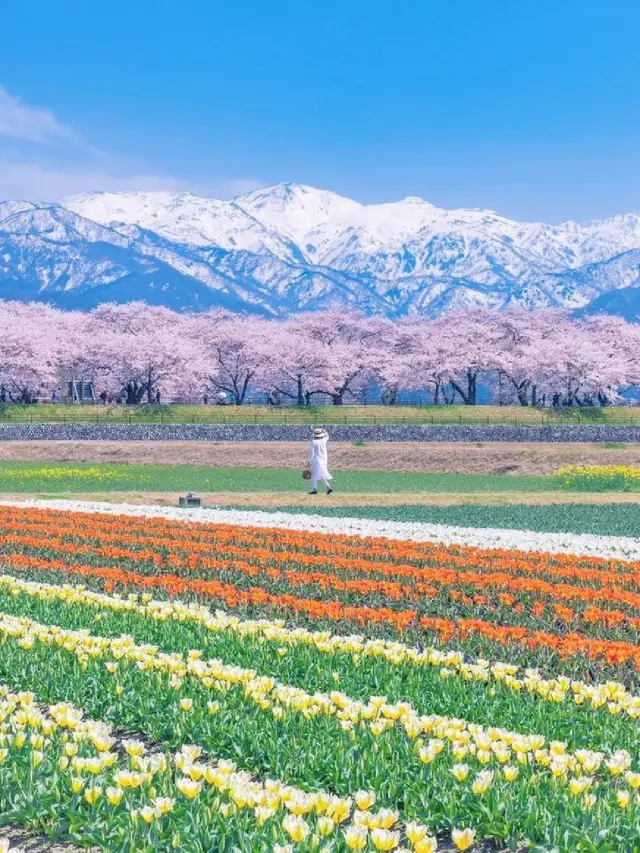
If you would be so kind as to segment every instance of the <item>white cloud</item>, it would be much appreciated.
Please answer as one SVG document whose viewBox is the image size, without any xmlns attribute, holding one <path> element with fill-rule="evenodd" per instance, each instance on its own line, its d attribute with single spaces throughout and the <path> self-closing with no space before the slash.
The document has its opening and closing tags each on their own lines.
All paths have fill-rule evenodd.
<svg viewBox="0 0 640 853">
<path fill-rule="evenodd" d="M 15 199 L 35 201 L 56 201 L 70 195 L 91 191 L 128 191 L 145 190 L 188 191 L 211 197 L 230 198 L 242 192 L 264 186 L 260 180 L 236 178 L 199 182 L 164 174 L 131 159 L 110 155 L 92 146 L 70 127 L 59 120 L 51 110 L 28 105 L 0 85 L 0 199 Z"/>
<path fill-rule="evenodd" d="M 28 106 L 18 97 L 10 94 L 4 87 L 0 86 L 0 135 L 35 142 L 44 142 L 52 138 L 59 138 L 78 141 L 70 127 L 60 122 L 50 109 Z"/>
<path fill-rule="evenodd" d="M 66 169 L 34 163 L 0 161 L 0 198 L 21 199 L 36 201 L 55 201 L 66 196 L 91 191 L 157 190 L 184 191 L 191 189 L 187 182 L 164 175 L 149 173 L 113 173 L 97 169 L 77 170 Z"/>
<path fill-rule="evenodd" d="M 81 170 L 65 169 L 41 164 L 4 160 L 0 155 L 0 199 L 16 199 L 34 201 L 56 201 L 74 194 L 95 191 L 148 191 L 161 190 L 173 192 L 192 192 L 199 195 L 224 199 L 232 198 L 239 193 L 264 186 L 262 181 L 247 179 L 234 179 L 208 183 L 200 183 L 149 171 L 92 169 Z"/>
</svg>

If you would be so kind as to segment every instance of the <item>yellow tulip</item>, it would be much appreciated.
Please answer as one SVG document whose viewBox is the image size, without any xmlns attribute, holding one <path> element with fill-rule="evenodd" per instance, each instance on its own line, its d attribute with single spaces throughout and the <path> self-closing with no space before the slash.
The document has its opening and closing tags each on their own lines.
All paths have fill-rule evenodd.
<svg viewBox="0 0 640 853">
<path fill-rule="evenodd" d="M 376 800 L 376 796 L 374 792 L 364 791 L 356 791 L 354 795 L 355 802 L 358 808 L 362 810 L 367 810 L 371 808 L 371 806 L 375 804 Z"/>
<path fill-rule="evenodd" d="M 143 742 L 136 740 L 123 740 L 122 743 L 128 755 L 137 757 L 145 754 L 146 748 Z"/>
<path fill-rule="evenodd" d="M 106 798 L 110 805 L 118 805 L 121 801 L 123 797 L 124 793 L 123 789 L 120 787 L 115 787 L 111 786 L 106 788 L 105 794 Z"/>
<path fill-rule="evenodd" d="M 640 773 L 628 771 L 625 775 L 625 780 L 630 787 L 635 790 L 640 787 Z"/>
<path fill-rule="evenodd" d="M 453 829 L 452 834 L 452 840 L 456 847 L 458 849 L 463 851 L 469 849 L 474 843 L 476 835 L 475 830 L 468 828 L 463 829 Z"/>
<path fill-rule="evenodd" d="M 324 837 L 332 834 L 335 829 L 335 823 L 332 819 L 325 816 L 323 816 L 318 819 L 317 824 L 317 830 L 319 834 Z"/>
<path fill-rule="evenodd" d="M 269 819 L 275 815 L 276 811 L 275 809 L 270 807 L 264 806 L 258 806 L 254 811 L 258 825 L 261 826 Z"/>
<path fill-rule="evenodd" d="M 194 781 L 191 779 L 186 777 L 182 777 L 176 781 L 176 786 L 183 795 L 189 799 L 193 799 L 198 796 L 202 788 L 202 783 Z"/>
<path fill-rule="evenodd" d="M 623 809 L 627 808 L 630 802 L 631 796 L 630 791 L 623 789 L 618 791 L 616 795 L 616 799 L 619 806 Z"/>
<path fill-rule="evenodd" d="M 437 849 L 437 843 L 436 839 L 430 836 L 427 836 L 414 843 L 414 853 L 434 853 Z"/>
<path fill-rule="evenodd" d="M 74 776 L 71 780 L 71 789 L 74 794 L 79 794 L 83 789 L 85 784 L 83 779 Z"/>
<path fill-rule="evenodd" d="M 470 772 L 470 768 L 468 764 L 455 764 L 450 770 L 451 773 L 457 781 L 462 782 L 466 780 Z"/>
<path fill-rule="evenodd" d="M 283 820 L 282 825 L 285 831 L 289 834 L 293 841 L 298 842 L 296 843 L 303 841 L 308 835 L 310 831 L 309 825 L 301 818 L 292 814 L 288 814 Z"/>
<path fill-rule="evenodd" d="M 428 831 L 427 827 L 412 821 L 406 824 L 405 829 L 405 833 L 409 841 L 414 845 L 421 840 L 427 835 Z"/>
<path fill-rule="evenodd" d="M 472 790 L 475 795 L 482 795 L 491 787 L 493 780 L 493 771 L 481 771 L 472 784 Z"/>
<path fill-rule="evenodd" d="M 515 781 L 519 774 L 519 769 L 512 765 L 507 765 L 502 768 L 502 772 L 504 777 L 507 782 Z"/>
<path fill-rule="evenodd" d="M 95 786 L 86 790 L 84 796 L 89 805 L 93 805 L 99 798 L 101 795 L 102 791 L 101 787 Z"/>
<path fill-rule="evenodd" d="M 344 833 L 345 842 L 348 848 L 352 850 L 360 851 L 366 848 L 368 840 L 367 828 L 357 826 L 353 826 L 346 829 Z"/>
<path fill-rule="evenodd" d="M 159 815 L 163 815 L 168 813 L 172 811 L 174 807 L 175 803 L 175 799 L 167 797 L 156 797 L 153 802 L 153 806 L 155 810 Z"/>
<path fill-rule="evenodd" d="M 145 823 L 149 824 L 153 821 L 156 816 L 155 810 L 150 806 L 145 806 L 139 810 L 138 813 Z"/>
<path fill-rule="evenodd" d="M 371 840 L 375 848 L 382 851 L 389 851 L 395 849 L 399 843 L 399 833 L 379 828 L 373 830 L 371 834 Z"/>
</svg>

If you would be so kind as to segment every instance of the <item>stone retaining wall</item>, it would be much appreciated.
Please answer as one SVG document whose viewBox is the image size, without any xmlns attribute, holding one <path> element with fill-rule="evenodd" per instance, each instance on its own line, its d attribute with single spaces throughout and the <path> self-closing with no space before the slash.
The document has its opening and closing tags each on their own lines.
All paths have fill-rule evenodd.
<svg viewBox="0 0 640 853">
<path fill-rule="evenodd" d="M 610 426 L 592 425 L 570 426 L 444 425 L 380 425 L 376 426 L 337 425 L 328 427 L 332 441 L 407 442 L 607 442 L 640 443 L 640 426 Z M 48 440 L 171 441 L 304 441 L 310 439 L 311 429 L 307 426 L 286 425 L 146 424 L 0 424 L 0 441 Z"/>
</svg>

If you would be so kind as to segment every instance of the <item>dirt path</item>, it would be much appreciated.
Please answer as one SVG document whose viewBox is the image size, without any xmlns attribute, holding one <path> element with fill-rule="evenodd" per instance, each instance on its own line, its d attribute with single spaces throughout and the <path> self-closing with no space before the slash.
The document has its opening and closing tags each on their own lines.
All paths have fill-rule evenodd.
<svg viewBox="0 0 640 853">
<path fill-rule="evenodd" d="M 204 504 L 221 506 L 282 507 L 301 507 L 313 505 L 360 506 L 391 506 L 414 505 L 432 506 L 487 505 L 503 506 L 516 505 L 555 505 L 578 504 L 600 505 L 621 504 L 640 505 L 640 492 L 630 493 L 555 493 L 546 492 L 442 493 L 335 493 L 328 497 L 322 494 L 312 497 L 303 492 L 235 493 L 220 493 L 199 493 Z M 18 501 L 36 498 L 69 498 L 75 500 L 139 504 L 152 504 L 177 506 L 180 493 L 166 492 L 110 492 L 97 493 L 41 494 L 1 494 L 1 499 Z"/>
<path fill-rule="evenodd" d="M 379 470 L 426 473 L 504 473 L 545 475 L 565 464 L 622 464 L 640 467 L 640 445 L 605 446 L 597 444 L 477 443 L 399 443 L 336 443 L 330 445 L 331 466 L 336 470 Z M 281 468 L 300 468 L 306 457 L 306 443 L 295 442 L 182 442 L 34 441 L 30 442 L 0 442 L 0 460 L 31 461 L 60 461 L 109 462 Z"/>
</svg>

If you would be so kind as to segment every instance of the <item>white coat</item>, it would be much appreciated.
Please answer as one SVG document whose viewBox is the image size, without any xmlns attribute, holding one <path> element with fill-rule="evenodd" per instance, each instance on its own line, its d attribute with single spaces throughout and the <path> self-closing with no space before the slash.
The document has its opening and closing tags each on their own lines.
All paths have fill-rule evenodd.
<svg viewBox="0 0 640 853">
<path fill-rule="evenodd" d="M 328 469 L 328 456 L 327 449 L 328 435 L 321 438 L 315 438 L 311 441 L 309 461 L 311 468 L 311 477 L 312 481 L 316 481 L 323 480 L 328 481 L 333 479 Z"/>
</svg>

